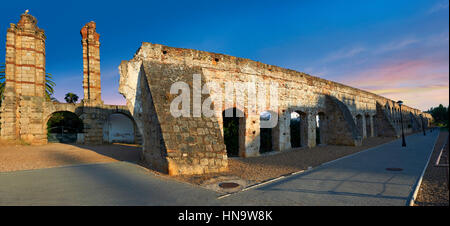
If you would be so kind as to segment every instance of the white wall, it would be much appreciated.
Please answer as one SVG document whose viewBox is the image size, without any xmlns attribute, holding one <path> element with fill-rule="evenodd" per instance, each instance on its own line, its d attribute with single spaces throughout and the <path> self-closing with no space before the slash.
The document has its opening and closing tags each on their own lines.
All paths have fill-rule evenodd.
<svg viewBox="0 0 450 226">
<path fill-rule="evenodd" d="M 113 143 L 111 142 L 130 143 L 134 143 L 134 128 L 133 123 L 131 119 L 124 115 L 119 113 L 115 113 L 110 115 L 107 121 L 104 126 L 103 133 L 103 138 L 104 142 Z"/>
</svg>

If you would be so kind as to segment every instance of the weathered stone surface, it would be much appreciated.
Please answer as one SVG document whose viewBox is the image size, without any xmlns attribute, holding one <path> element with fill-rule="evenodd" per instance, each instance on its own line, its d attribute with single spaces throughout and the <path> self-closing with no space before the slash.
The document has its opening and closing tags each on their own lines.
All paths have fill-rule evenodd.
<svg viewBox="0 0 450 226">
<path fill-rule="evenodd" d="M 83 80 L 84 98 L 80 104 L 67 104 L 48 101 L 45 97 L 45 38 L 44 31 L 37 27 L 37 19 L 26 13 L 21 15 L 21 18 L 17 25 L 12 24 L 7 32 L 6 53 L 6 73 L 5 98 L 0 109 L 1 126 L 0 130 L 1 139 L 14 140 L 20 139 L 31 144 L 47 144 L 47 122 L 53 113 L 60 111 L 68 111 L 77 114 L 83 121 L 85 127 L 82 142 L 90 144 L 103 144 L 103 126 L 109 115 L 116 113 L 121 113 L 132 118 L 126 106 L 105 105 L 101 99 L 99 41 L 99 35 L 96 31 L 95 22 L 90 22 L 83 27 L 81 31 L 83 52 L 84 79 Z M 135 142 L 140 143 L 140 133 L 135 128 Z"/>
<path fill-rule="evenodd" d="M 144 157 L 150 166 L 159 161 L 169 174 L 193 174 L 225 170 L 227 166 L 226 150 L 222 133 L 223 124 L 222 111 L 228 108 L 220 105 L 212 117 L 192 117 L 195 112 L 190 111 L 190 117 L 175 117 L 170 114 L 170 102 L 179 95 L 170 94 L 170 89 L 173 84 L 180 81 L 188 84 L 191 92 L 194 86 L 193 74 L 201 74 L 201 85 L 210 82 L 216 82 L 224 90 L 224 82 L 249 82 L 278 83 L 278 125 L 271 130 L 273 150 L 282 151 L 291 148 L 290 126 L 291 112 L 301 112 L 303 124 L 301 131 L 304 146 L 312 147 L 316 146 L 316 116 L 320 118 L 321 131 L 320 139 L 323 144 L 360 145 L 362 140 L 369 136 L 398 136 L 400 132 L 400 125 L 397 121 L 397 114 L 393 114 L 390 110 L 400 108 L 394 101 L 365 91 L 298 72 L 241 58 L 189 49 L 173 48 L 157 44 L 143 43 L 132 60 L 122 62 L 119 68 L 121 74 L 119 92 L 123 94 L 127 100 L 127 106 L 143 133 L 144 145 Z M 260 152 L 260 114 L 263 110 L 250 111 L 248 104 L 248 92 L 244 96 L 236 97 L 235 107 L 245 116 L 239 121 L 239 155 L 245 157 L 258 156 Z M 403 114 L 411 119 L 404 126 L 412 122 L 416 123 L 408 132 L 416 131 L 422 126 L 417 124 L 421 111 L 402 105 Z M 224 93 L 219 94 L 211 89 L 209 93 L 201 95 L 201 104 L 206 99 L 221 100 L 223 105 L 227 100 Z M 425 124 L 431 118 L 429 114 L 424 114 Z M 270 98 L 266 94 L 263 98 L 268 103 Z M 189 105 L 193 110 L 193 100 Z M 239 103 L 245 103 L 239 107 Z"/>
<path fill-rule="evenodd" d="M 399 136 L 402 127 L 408 133 L 418 131 L 429 124 L 431 115 L 406 106 L 400 107 L 392 100 L 361 90 L 291 70 L 231 56 L 188 49 L 175 48 L 144 42 L 132 60 L 122 62 L 119 68 L 121 74 L 119 91 L 127 100 L 127 106 L 105 105 L 101 99 L 99 36 L 94 22 L 87 23 L 81 30 L 83 53 L 83 77 L 84 99 L 78 104 L 66 104 L 50 102 L 45 99 L 45 32 L 37 26 L 37 21 L 32 15 L 22 14 L 20 21 L 8 28 L 6 43 L 6 77 L 5 96 L 0 109 L 2 139 L 20 139 L 33 144 L 43 144 L 47 142 L 46 124 L 51 115 L 58 111 L 70 111 L 78 115 L 84 122 L 84 135 L 78 140 L 93 144 L 102 144 L 103 124 L 111 113 L 121 113 L 133 118 L 137 139 L 143 138 L 143 159 L 147 166 L 172 175 L 185 174 L 200 174 L 227 170 L 228 165 L 226 148 L 224 143 L 222 111 L 233 108 L 243 115 L 239 120 L 239 156 L 248 157 L 260 155 L 261 140 L 260 131 L 261 123 L 260 114 L 269 108 L 251 108 L 248 101 L 255 93 L 248 91 L 236 97 L 237 102 L 227 105 L 227 101 L 233 102 L 235 98 L 224 95 L 226 82 L 258 84 L 254 87 L 270 89 L 270 84 L 277 84 L 278 108 L 275 112 L 278 116 L 278 124 L 271 130 L 272 150 L 283 151 L 291 149 L 291 113 L 296 112 L 300 114 L 301 146 L 314 148 L 317 140 L 324 144 L 359 145 L 362 139 L 371 136 Z M 193 80 L 193 74 L 201 75 L 201 85 L 211 82 L 218 84 L 222 91 L 211 89 L 206 93 L 189 94 L 191 101 L 198 94 L 201 104 L 209 98 L 216 109 L 210 117 L 191 110 L 188 117 L 174 117 L 170 112 L 170 103 L 179 95 L 171 94 L 170 89 L 175 82 L 186 82 L 191 92 L 196 85 Z M 255 105 L 271 102 L 269 95 L 259 95 Z M 317 123 L 321 134 L 316 138 Z M 231 93 L 243 87 L 234 87 Z M 403 126 L 399 121 L 403 115 Z M 192 110 L 194 102 L 189 104 Z"/>
</svg>

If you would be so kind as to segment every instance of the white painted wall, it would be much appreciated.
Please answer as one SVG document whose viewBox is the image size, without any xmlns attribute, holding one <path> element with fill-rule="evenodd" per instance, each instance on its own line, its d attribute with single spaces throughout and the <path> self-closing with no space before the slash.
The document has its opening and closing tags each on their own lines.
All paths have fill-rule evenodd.
<svg viewBox="0 0 450 226">
<path fill-rule="evenodd" d="M 110 115 L 107 121 L 104 126 L 103 133 L 103 138 L 104 142 L 113 143 L 113 142 L 128 143 L 134 143 L 134 128 L 133 123 L 131 119 L 124 115 L 119 113 L 115 113 Z"/>
</svg>

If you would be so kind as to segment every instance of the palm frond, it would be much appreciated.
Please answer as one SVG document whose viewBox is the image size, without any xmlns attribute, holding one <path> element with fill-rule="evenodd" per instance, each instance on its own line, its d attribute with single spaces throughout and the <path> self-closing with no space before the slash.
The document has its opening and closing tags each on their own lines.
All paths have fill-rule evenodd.
<svg viewBox="0 0 450 226">
<path fill-rule="evenodd" d="M 45 97 L 49 100 L 51 100 L 51 96 L 52 96 L 54 92 L 54 88 L 56 85 L 57 84 L 53 81 L 53 77 L 50 73 L 46 73 L 45 76 Z M 4 93 L 5 85 L 6 74 L 5 73 L 6 67 L 5 63 L 0 63 L 0 98 L 2 98 Z"/>
<path fill-rule="evenodd" d="M 45 76 L 46 81 L 45 84 L 45 95 L 47 100 L 53 100 L 51 99 L 54 92 L 54 88 L 56 85 L 56 84 L 53 80 L 52 82 L 53 77 L 50 73 L 46 73 Z"/>
</svg>

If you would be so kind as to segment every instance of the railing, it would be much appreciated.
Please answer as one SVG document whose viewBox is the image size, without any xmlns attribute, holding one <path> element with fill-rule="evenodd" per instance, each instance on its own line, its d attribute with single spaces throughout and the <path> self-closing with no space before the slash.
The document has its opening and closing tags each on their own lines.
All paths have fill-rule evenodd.
<svg viewBox="0 0 450 226">
<path fill-rule="evenodd" d="M 55 126 L 57 127 L 52 127 L 48 128 L 48 131 L 53 131 L 51 130 L 59 129 L 61 132 L 54 133 L 48 132 L 47 136 L 47 140 L 50 142 L 55 143 L 73 143 L 77 142 L 78 132 L 68 132 L 71 131 L 75 131 L 79 130 L 77 128 L 60 126 Z"/>
</svg>

